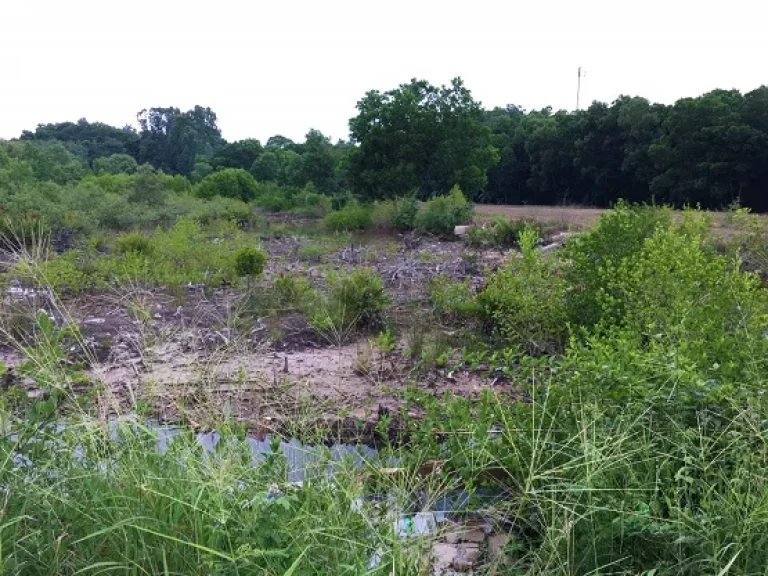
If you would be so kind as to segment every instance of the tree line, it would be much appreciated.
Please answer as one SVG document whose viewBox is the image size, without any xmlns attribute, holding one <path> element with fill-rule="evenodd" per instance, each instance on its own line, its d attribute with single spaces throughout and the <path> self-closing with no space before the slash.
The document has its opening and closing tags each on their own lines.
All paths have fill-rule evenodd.
<svg viewBox="0 0 768 576">
<path fill-rule="evenodd" d="M 388 198 L 414 194 L 424 199 L 459 186 L 468 196 L 482 203 L 609 205 L 622 198 L 634 201 L 721 208 L 736 201 L 757 211 L 768 211 L 768 86 L 743 94 L 736 90 L 716 90 L 695 98 L 683 98 L 672 105 L 654 104 L 641 97 L 622 96 L 612 103 L 595 102 L 586 109 L 573 112 L 544 109 L 527 111 L 515 105 L 485 110 L 459 78 L 441 87 L 416 79 L 387 92 L 369 91 L 357 104 L 357 114 L 349 121 L 350 139 L 333 142 L 318 130 L 310 130 L 302 143 L 276 134 L 264 143 L 252 138 L 229 143 L 223 139 L 213 110 L 199 106 L 185 112 L 173 107 L 142 110 L 137 117 L 138 129 L 85 121 L 40 125 L 33 131 L 24 131 L 18 140 L 33 142 L 57 141 L 95 172 L 132 173 L 142 164 L 198 182 L 210 174 L 228 168 L 247 170 L 256 180 L 293 188 L 310 188 L 329 195 L 350 191 L 364 199 Z"/>
</svg>

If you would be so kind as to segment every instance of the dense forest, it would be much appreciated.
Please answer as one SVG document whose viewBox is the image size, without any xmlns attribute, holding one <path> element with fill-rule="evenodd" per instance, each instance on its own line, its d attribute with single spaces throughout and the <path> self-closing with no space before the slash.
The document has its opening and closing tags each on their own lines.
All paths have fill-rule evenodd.
<svg viewBox="0 0 768 576">
<path fill-rule="evenodd" d="M 620 198 L 717 209 L 736 202 L 760 212 L 768 209 L 768 86 L 743 94 L 736 90 L 716 90 L 698 97 L 681 99 L 673 105 L 653 104 L 641 97 L 622 96 L 610 104 L 598 102 L 581 111 L 524 110 L 514 105 L 486 111 L 458 78 L 446 86 L 438 87 L 417 79 L 388 92 L 370 91 L 357 103 L 358 114 L 349 121 L 350 139 L 333 142 L 318 130 L 310 130 L 301 144 L 278 134 L 262 143 L 254 138 L 228 143 L 222 136 L 213 110 L 198 106 L 186 112 L 174 107 L 143 110 L 137 116 L 138 129 L 128 126 L 120 128 L 86 120 L 42 125 L 12 141 L 0 142 L 0 199 L 4 208 L 13 203 L 33 206 L 32 197 L 40 196 L 54 201 L 71 193 L 63 189 L 89 178 L 104 188 L 103 175 L 144 174 L 145 180 L 161 176 L 171 189 L 190 189 L 214 173 L 228 169 L 246 170 L 256 181 L 290 193 L 305 189 L 336 197 L 351 192 L 364 200 L 416 194 L 423 199 L 449 190 L 456 184 L 477 203 L 609 205 Z M 134 192 L 153 204 L 153 186 L 145 181 L 144 189 Z M 231 193 L 247 201 L 247 194 Z"/>
</svg>

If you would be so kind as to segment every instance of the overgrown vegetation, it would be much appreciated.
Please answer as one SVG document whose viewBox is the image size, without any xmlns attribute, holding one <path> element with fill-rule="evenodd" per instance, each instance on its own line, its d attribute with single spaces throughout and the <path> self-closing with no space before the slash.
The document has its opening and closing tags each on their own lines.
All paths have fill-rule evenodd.
<svg viewBox="0 0 768 576">
<path fill-rule="evenodd" d="M 562 250 L 540 250 L 540 226 L 499 220 L 473 241 L 476 247 L 517 247 L 495 270 L 481 270 L 481 251 L 453 243 L 447 257 L 425 250 L 384 270 L 364 267 L 372 253 L 352 231 L 427 232 L 441 237 L 471 218 L 472 205 L 457 187 L 420 205 L 414 196 L 366 204 L 341 194 L 333 200 L 309 186 L 296 189 L 255 181 L 254 204 L 294 212 L 300 225 L 263 225 L 247 203 L 212 192 L 199 199 L 188 180 L 107 156 L 94 174 L 56 145 L 44 145 L 60 161 L 45 182 L 36 178 L 27 160 L 5 155 L 6 229 L 36 233 L 5 238 L 12 252 L 4 282 L 13 288 L 0 306 L 0 343 L 21 360 L 12 370 L 0 365 L 0 567 L 11 574 L 115 572 L 251 574 L 420 574 L 429 568 L 430 547 L 438 532 L 406 539 L 393 528 L 397 520 L 469 495 L 456 517 L 481 516 L 507 539 L 500 554 L 475 565 L 475 573 L 575 575 L 602 574 L 759 574 L 767 564 L 765 502 L 768 435 L 764 425 L 768 343 L 768 293 L 764 284 L 766 244 L 762 221 L 740 209 L 728 216 L 729 237 L 716 237 L 707 214 L 620 202 L 592 229 L 570 238 Z M 280 347 L 269 348 L 273 321 L 290 317 L 309 339 L 293 345 L 330 348 L 340 357 L 349 346 L 368 346 L 354 362 L 356 373 L 376 383 L 377 400 L 386 399 L 384 382 L 403 380 L 410 389 L 396 409 L 380 405 L 374 433 L 380 452 L 331 465 L 333 452 L 318 447 L 312 470 L 301 485 L 289 482 L 289 462 L 276 443 L 255 462 L 241 423 L 225 409 L 209 417 L 220 436 L 214 449 L 204 450 L 183 421 L 170 443 L 145 415 L 142 399 L 127 393 L 130 417 L 125 419 L 112 389 L 98 379 L 83 331 L 65 311 L 59 297 L 117 294 L 116 302 L 171 290 L 178 296 L 200 285 L 235 311 L 215 336 L 225 342 L 240 330 L 251 340 L 245 356 L 274 355 L 276 361 L 268 377 L 248 382 L 240 373 L 227 385 L 260 406 L 285 400 L 294 432 L 321 445 L 329 439 L 328 407 L 286 399 L 293 384 L 281 379 L 289 367 Z M 252 186 L 242 165 L 259 150 L 252 144 L 217 157 L 222 169 L 200 179 L 197 191 L 222 178 Z M 435 396 L 433 386 L 450 390 L 475 373 L 489 374 L 483 393 Z M 396 298 L 399 275 L 409 266 L 421 274 L 413 302 Z M 129 207 L 92 226 L 80 226 L 100 210 L 105 198 Z M 70 229 L 81 232 L 59 253 L 45 231 Z M 14 299 L 30 285 L 43 303 L 26 309 Z M 383 251 L 389 258 L 413 249 L 395 235 Z M 154 309 L 137 303 L 133 322 L 150 327 Z M 201 384 L 177 403 L 200 401 L 208 392 Z M 297 227 L 322 216 L 317 226 L 298 237 Z M 423 476 L 423 468 L 439 462 L 440 472 Z M 490 503 L 480 500 L 489 491 L 498 496 Z M 268 258 L 261 242 L 277 248 Z M 206 350 L 211 363 L 223 361 Z"/>
</svg>

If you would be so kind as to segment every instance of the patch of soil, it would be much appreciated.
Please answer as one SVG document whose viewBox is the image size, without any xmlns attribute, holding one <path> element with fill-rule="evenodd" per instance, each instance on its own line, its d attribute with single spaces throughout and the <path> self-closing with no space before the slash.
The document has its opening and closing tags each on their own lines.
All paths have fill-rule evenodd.
<svg viewBox="0 0 768 576">
<path fill-rule="evenodd" d="M 489 388 L 505 394 L 514 392 L 514 386 L 477 372 L 432 370 L 418 375 L 413 362 L 403 353 L 403 343 L 393 352 L 382 356 L 363 334 L 356 342 L 334 347 L 313 332 L 301 314 L 286 312 L 257 319 L 242 310 L 245 295 L 227 287 L 207 293 L 191 285 L 182 295 L 127 287 L 113 294 L 94 294 L 66 301 L 63 307 L 36 301 L 35 309 L 44 309 L 60 324 L 75 322 L 81 327 L 82 341 L 72 347 L 72 357 L 84 361 L 93 379 L 105 384 L 103 404 L 108 411 L 123 413 L 134 411 L 139 406 L 163 420 L 204 424 L 224 412 L 256 430 L 269 431 L 305 418 L 322 419 L 346 434 L 356 431 L 371 434 L 380 415 L 399 411 L 404 390 L 414 387 L 438 397 L 448 391 L 472 398 Z M 428 284 L 436 278 L 467 279 L 479 287 L 487 271 L 501 265 L 510 253 L 495 250 L 475 251 L 464 244 L 411 235 L 398 237 L 369 236 L 325 252 L 322 263 L 300 261 L 296 247 L 312 241 L 290 237 L 272 238 L 262 244 L 271 256 L 263 281 L 267 287 L 276 274 L 301 275 L 321 290 L 329 273 L 366 266 L 380 274 L 395 303 L 393 313 L 402 327 L 427 322 Z"/>
</svg>

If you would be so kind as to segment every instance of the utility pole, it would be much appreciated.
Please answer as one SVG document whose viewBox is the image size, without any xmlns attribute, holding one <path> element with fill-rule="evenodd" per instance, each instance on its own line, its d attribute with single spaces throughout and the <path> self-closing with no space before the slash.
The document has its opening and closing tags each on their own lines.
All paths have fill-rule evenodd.
<svg viewBox="0 0 768 576">
<path fill-rule="evenodd" d="M 577 112 L 580 108 L 580 89 L 582 73 L 582 67 L 580 66 L 579 65 L 578 70 L 577 88 L 576 107 Z"/>
</svg>

